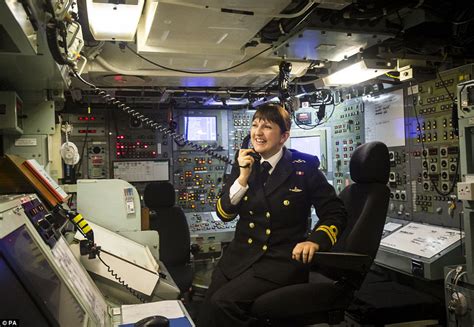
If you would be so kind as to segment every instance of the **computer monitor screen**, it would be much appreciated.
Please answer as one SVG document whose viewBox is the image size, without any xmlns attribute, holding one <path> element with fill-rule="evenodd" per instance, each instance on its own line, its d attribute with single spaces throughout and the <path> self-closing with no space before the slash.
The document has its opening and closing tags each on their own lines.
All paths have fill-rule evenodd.
<svg viewBox="0 0 474 327">
<path fill-rule="evenodd" d="M 213 116 L 186 116 L 184 119 L 184 134 L 187 140 L 192 141 L 217 141 L 217 117 Z"/>
<path fill-rule="evenodd" d="M 12 318 L 21 319 L 21 325 L 42 326 L 53 325 L 84 326 L 85 313 L 77 299 L 67 286 L 65 281 L 52 267 L 26 227 L 24 225 L 0 240 L 0 269 L 1 274 L 0 283 L 3 292 L 8 291 L 14 291 L 14 294 L 10 293 L 9 300 L 2 304 L 2 309 L 12 314 Z M 81 294 L 82 288 L 85 281 L 79 280 L 74 282 Z M 22 309 L 28 311 L 28 315 L 21 311 L 20 305 L 28 305 Z M 8 272 L 5 268 L 12 269 L 13 274 L 7 276 Z M 31 322 L 32 316 L 39 319 Z M 66 262 L 71 258 L 61 258 Z M 67 251 L 71 250 L 66 245 Z M 9 292 L 3 295 L 8 296 Z M 57 243 L 54 248 L 58 247 Z M 74 263 L 79 264 L 76 260 Z"/>
<path fill-rule="evenodd" d="M 317 136 L 294 137 L 290 137 L 291 144 L 291 148 L 299 151 L 302 152 L 317 156 L 320 160 L 321 158 L 321 136 L 317 135 Z"/>
</svg>

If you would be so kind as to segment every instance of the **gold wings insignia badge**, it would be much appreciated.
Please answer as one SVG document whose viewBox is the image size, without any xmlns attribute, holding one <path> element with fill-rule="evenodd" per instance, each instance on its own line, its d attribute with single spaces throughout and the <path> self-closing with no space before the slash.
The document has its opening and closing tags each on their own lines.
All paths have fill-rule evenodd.
<svg viewBox="0 0 474 327">
<path fill-rule="evenodd" d="M 295 186 L 294 188 L 290 188 L 289 191 L 294 192 L 302 192 L 302 189 L 299 189 L 299 188 Z"/>
<path fill-rule="evenodd" d="M 306 163 L 306 161 L 302 159 L 296 159 L 298 160 L 293 160 L 292 163 Z"/>
</svg>

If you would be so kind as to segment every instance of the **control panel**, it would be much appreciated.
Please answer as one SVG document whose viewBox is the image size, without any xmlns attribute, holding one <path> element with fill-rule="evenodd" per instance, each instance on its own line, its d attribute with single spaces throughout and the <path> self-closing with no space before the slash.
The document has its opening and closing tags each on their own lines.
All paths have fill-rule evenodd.
<svg viewBox="0 0 474 327">
<path fill-rule="evenodd" d="M 473 68 L 471 64 L 440 73 L 437 79 L 419 83 L 418 92 L 414 100 L 414 107 L 409 114 L 411 122 L 410 133 L 413 137 L 408 138 L 411 142 L 410 149 L 412 161 L 411 168 L 412 182 L 414 219 L 428 222 L 436 225 L 457 226 L 459 222 L 454 217 L 456 206 L 461 206 L 451 198 L 458 193 L 454 182 L 459 181 L 460 170 L 458 166 L 459 156 L 459 138 L 455 130 L 452 114 L 453 110 L 456 110 L 457 84 L 470 79 Z"/>
<path fill-rule="evenodd" d="M 217 198 L 222 186 L 223 176 L 225 169 L 225 163 L 199 152 L 185 152 L 183 151 L 176 154 L 173 160 L 173 180 L 175 188 L 177 191 L 177 204 L 186 212 L 198 212 L 215 210 L 215 205 Z M 227 151 L 219 154 L 227 155 Z"/>
<path fill-rule="evenodd" d="M 67 114 L 63 116 L 63 120 L 69 122 L 73 127 L 71 133 L 71 137 L 85 137 L 86 135 L 91 138 L 103 137 L 106 136 L 106 116 L 103 114 Z"/>
<path fill-rule="evenodd" d="M 69 138 L 77 147 L 81 158 L 80 164 L 75 166 L 77 179 L 102 179 L 110 177 L 110 156 L 108 143 L 109 137 L 107 129 L 107 116 L 103 113 L 80 113 L 76 114 L 62 114 L 63 121 L 68 122 L 72 128 Z"/>
<path fill-rule="evenodd" d="M 127 135 L 121 134 L 122 135 L 117 135 L 115 145 L 116 143 L 116 157 L 118 160 L 125 159 L 156 159 L 158 154 L 157 145 L 154 139 L 154 134 L 148 131 L 142 134 L 133 136 L 127 133 Z"/>
<path fill-rule="evenodd" d="M 131 117 L 120 111 L 116 116 L 117 121 L 114 129 L 111 130 L 111 134 L 115 134 L 115 142 L 112 142 L 114 156 L 114 160 L 142 160 L 165 159 L 169 158 L 171 152 L 167 137 L 163 138 L 161 134 L 146 126 L 139 120 L 134 117 Z M 162 124 L 166 124 L 166 112 L 147 113 L 148 116 L 158 123 Z"/>
<path fill-rule="evenodd" d="M 107 142 L 103 141 L 94 141 L 88 142 L 87 149 L 87 174 L 88 178 L 93 179 L 99 179 L 108 178 L 109 171 L 108 162 L 108 158 L 109 156 Z"/>
<path fill-rule="evenodd" d="M 232 231 L 235 229 L 238 219 L 228 222 L 224 222 L 220 220 L 217 216 L 213 210 L 212 212 L 186 213 L 186 216 L 191 234 L 198 234 L 214 232 L 221 231 Z"/>
<path fill-rule="evenodd" d="M 194 256 L 195 258 L 208 257 L 219 257 L 222 253 L 222 243 L 227 243 L 232 241 L 236 225 L 238 221 L 238 217 L 232 221 L 224 223 L 217 216 L 214 211 L 206 212 L 185 213 L 190 230 L 191 238 L 191 243 L 197 248 L 197 252 Z"/>
<path fill-rule="evenodd" d="M 363 97 L 346 100 L 338 105 L 330 122 L 332 130 L 332 158 L 334 165 L 334 187 L 338 193 L 350 183 L 349 162 L 355 148 L 368 140 L 385 140 L 389 147 L 390 163 L 390 173 L 389 177 L 390 199 L 388 217 L 400 219 L 419 221 L 430 224 L 454 227 L 458 227 L 459 221 L 456 216 L 462 209 L 455 199 L 457 190 L 454 184 L 459 178 L 459 142 L 452 116 L 452 111 L 456 106 L 457 84 L 469 80 L 474 66 L 468 65 L 440 73 L 437 79 L 424 82 L 416 86 L 407 86 L 403 92 L 398 91 L 397 105 L 382 96 Z M 392 117 L 385 111 L 394 109 L 399 111 L 394 119 L 398 119 L 399 123 L 395 129 L 397 140 L 390 145 L 390 133 L 372 126 L 373 122 L 383 123 L 373 119 L 379 109 L 388 118 Z"/>
<path fill-rule="evenodd" d="M 390 169 L 389 178 L 390 198 L 389 209 L 387 215 L 394 218 L 394 217 L 409 219 L 411 216 L 411 194 L 409 170 L 409 157 L 405 147 L 392 147 L 389 149 Z"/>
<path fill-rule="evenodd" d="M 343 188 L 351 183 L 349 168 L 349 162 L 353 152 L 357 146 L 363 143 L 365 139 L 364 132 L 364 104 L 360 97 L 355 99 L 347 100 L 336 106 L 334 114 L 330 121 L 332 129 L 332 138 L 334 181 L 334 186 L 338 194 Z"/>
<path fill-rule="evenodd" d="M 229 154 L 232 159 L 239 148 L 240 149 L 243 139 L 249 134 L 251 126 L 252 120 L 253 115 L 255 111 L 245 110 L 240 110 L 236 111 L 233 111 L 230 116 L 229 127 L 230 125 L 229 136 Z"/>
</svg>

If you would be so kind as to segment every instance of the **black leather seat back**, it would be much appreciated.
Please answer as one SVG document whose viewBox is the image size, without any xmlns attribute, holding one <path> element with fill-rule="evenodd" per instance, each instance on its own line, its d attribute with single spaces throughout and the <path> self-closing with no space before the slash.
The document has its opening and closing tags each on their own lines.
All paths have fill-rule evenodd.
<svg viewBox="0 0 474 327">
<path fill-rule="evenodd" d="M 385 219 L 377 219 L 377 217 L 386 217 L 390 192 L 387 185 L 377 184 L 371 185 L 350 185 L 339 195 L 343 201 L 348 212 L 349 218 L 348 225 L 346 231 L 332 249 L 333 252 L 350 252 L 369 255 L 370 257 L 374 258 L 377 252 L 385 222 Z"/>
<path fill-rule="evenodd" d="M 174 186 L 167 182 L 152 182 L 147 185 L 144 192 L 144 200 L 145 204 L 150 210 L 150 229 L 157 230 L 159 234 L 160 248 L 160 260 L 164 262 L 167 267 L 182 265 L 189 263 L 190 259 L 190 233 L 186 218 L 181 208 L 175 206 L 175 193 Z"/>
<path fill-rule="evenodd" d="M 343 201 L 348 213 L 348 219 L 346 228 L 340 238 L 331 251 L 336 252 L 349 252 L 369 255 L 373 260 L 377 252 L 380 243 L 388 207 L 390 190 L 387 186 L 390 168 L 388 148 L 382 142 L 371 142 L 359 146 L 353 153 L 350 163 L 351 178 L 355 182 L 347 187 L 338 195 Z M 361 279 L 358 284 L 362 283 Z"/>
</svg>

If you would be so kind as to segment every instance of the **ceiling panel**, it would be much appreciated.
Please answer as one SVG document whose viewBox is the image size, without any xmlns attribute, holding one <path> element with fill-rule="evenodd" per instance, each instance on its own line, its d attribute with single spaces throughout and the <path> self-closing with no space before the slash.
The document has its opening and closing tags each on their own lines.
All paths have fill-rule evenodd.
<svg viewBox="0 0 474 327">
<path fill-rule="evenodd" d="M 278 51 L 278 55 L 289 58 L 339 62 L 359 52 L 385 40 L 392 36 L 391 34 L 371 33 L 358 33 L 310 29 L 305 30 L 291 38 L 286 42 L 289 46 L 281 47 Z"/>
<path fill-rule="evenodd" d="M 271 20 L 273 15 L 279 14 L 291 1 L 285 0 L 239 1 L 188 1 L 169 0 L 147 3 L 137 34 L 138 52 L 173 53 L 186 53 L 190 55 L 217 54 L 241 56 L 245 45 Z M 235 14 L 219 11 L 218 8 L 228 8 L 257 13 L 257 15 Z M 210 7 L 208 9 L 204 8 L 204 4 Z"/>
</svg>

